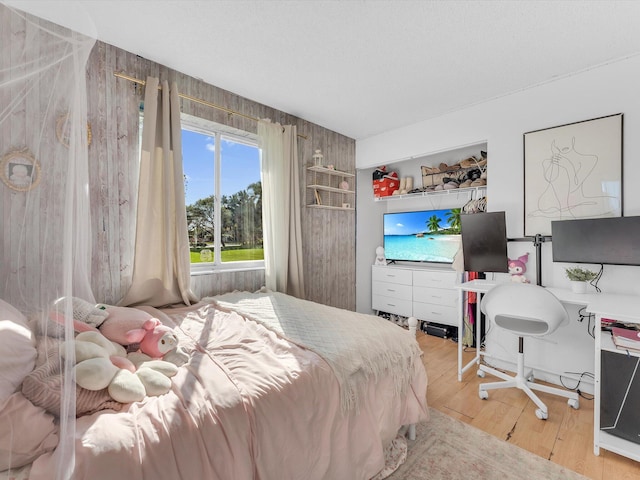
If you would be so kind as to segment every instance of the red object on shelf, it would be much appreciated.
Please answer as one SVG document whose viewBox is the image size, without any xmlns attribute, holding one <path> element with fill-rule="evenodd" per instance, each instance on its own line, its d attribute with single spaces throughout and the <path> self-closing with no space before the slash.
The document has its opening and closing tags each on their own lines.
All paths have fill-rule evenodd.
<svg viewBox="0 0 640 480">
<path fill-rule="evenodd" d="M 398 176 L 396 172 L 392 172 L 379 179 L 374 179 L 373 182 L 374 197 L 378 198 L 381 197 L 391 196 L 393 192 L 399 189 L 399 181 Z"/>
</svg>

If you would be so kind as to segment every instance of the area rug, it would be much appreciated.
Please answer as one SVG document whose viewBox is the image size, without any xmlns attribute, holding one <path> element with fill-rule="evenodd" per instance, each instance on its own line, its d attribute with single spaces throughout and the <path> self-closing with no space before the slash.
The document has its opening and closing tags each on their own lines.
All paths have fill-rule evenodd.
<svg viewBox="0 0 640 480">
<path fill-rule="evenodd" d="M 586 480 L 586 477 L 529 452 L 521 448 L 503 441 L 487 433 L 448 416 L 430 407 L 430 420 L 417 425 L 416 441 L 408 441 L 408 451 L 406 460 L 394 473 L 387 477 L 388 480 L 456 480 L 464 479 L 485 480 L 520 480 L 524 478 L 540 480 Z"/>
</svg>

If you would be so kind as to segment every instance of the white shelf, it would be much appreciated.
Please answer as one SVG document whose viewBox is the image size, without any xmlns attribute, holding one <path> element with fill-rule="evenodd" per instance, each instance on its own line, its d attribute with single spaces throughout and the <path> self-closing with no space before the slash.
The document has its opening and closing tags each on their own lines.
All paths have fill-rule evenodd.
<svg viewBox="0 0 640 480">
<path fill-rule="evenodd" d="M 309 208 L 325 209 L 336 210 L 340 210 L 351 211 L 355 210 L 353 207 L 347 208 L 339 206 L 324 205 L 312 204 L 308 204 L 310 205 L 305 205 Z"/>
<path fill-rule="evenodd" d="M 461 188 L 434 191 L 410 193 L 399 195 L 393 195 L 382 197 L 376 197 L 374 201 L 392 201 L 402 199 L 430 196 L 449 195 L 462 193 L 471 197 L 475 194 L 479 194 L 483 191 L 486 195 L 486 185 L 482 186 Z"/>
<path fill-rule="evenodd" d="M 354 178 L 355 174 L 332 169 L 322 166 L 308 166 L 306 184 L 307 191 L 306 198 L 306 207 L 334 210 L 354 210 L 355 191 L 353 190 L 340 188 L 341 185 L 348 184 L 345 179 L 350 178 Z"/>
<path fill-rule="evenodd" d="M 350 173 L 328 168 L 321 166 L 310 166 L 306 168 L 310 171 L 346 178 L 350 178 L 355 177 L 355 174 Z"/>
<path fill-rule="evenodd" d="M 312 184 L 314 185 L 307 185 L 307 188 L 320 190 L 344 194 L 355 194 L 355 191 L 338 188 L 322 185 Z"/>
<path fill-rule="evenodd" d="M 600 430 L 598 444 L 599 448 L 604 448 L 604 449 L 618 454 L 632 459 L 636 461 L 640 461 L 640 456 L 639 445 L 635 443 L 619 437 L 607 433 L 606 430 Z"/>
</svg>

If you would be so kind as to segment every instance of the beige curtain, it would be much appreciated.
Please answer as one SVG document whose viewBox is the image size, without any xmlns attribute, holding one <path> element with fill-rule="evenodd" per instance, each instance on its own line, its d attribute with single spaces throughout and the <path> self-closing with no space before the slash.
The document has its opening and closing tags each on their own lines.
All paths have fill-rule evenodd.
<svg viewBox="0 0 640 480">
<path fill-rule="evenodd" d="M 303 260 L 301 235 L 300 202 L 297 145 L 297 130 L 295 126 L 282 126 L 269 120 L 259 120 L 258 125 L 259 145 L 261 149 L 262 171 L 263 219 L 265 267 L 265 284 L 268 289 L 292 295 L 301 298 L 305 297 L 303 270 Z"/>
<path fill-rule="evenodd" d="M 135 252 L 132 283 L 120 306 L 142 305 L 161 306 L 178 303 L 191 304 L 197 300 L 190 288 L 190 258 L 186 218 L 181 140 L 180 109 L 178 93 L 175 81 L 170 88 L 167 81 L 162 82 L 162 88 L 158 89 L 159 79 L 149 77 L 146 82 L 136 228 Z"/>
</svg>

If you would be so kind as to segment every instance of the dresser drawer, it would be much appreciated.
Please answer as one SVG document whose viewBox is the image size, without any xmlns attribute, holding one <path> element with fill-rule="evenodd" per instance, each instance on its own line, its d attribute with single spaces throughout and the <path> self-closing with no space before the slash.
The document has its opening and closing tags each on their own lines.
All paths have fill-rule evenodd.
<svg viewBox="0 0 640 480">
<path fill-rule="evenodd" d="M 456 284 L 457 274 L 455 271 L 441 270 L 443 271 L 426 270 L 422 271 L 413 271 L 413 285 L 416 286 L 428 287 L 445 288 L 452 288 Z"/>
<path fill-rule="evenodd" d="M 420 320 L 454 326 L 458 326 L 458 309 L 454 307 L 432 304 L 417 302 L 413 302 L 413 316 Z"/>
<path fill-rule="evenodd" d="M 412 278 L 414 273 L 410 270 L 390 267 L 380 266 L 372 266 L 372 281 L 377 282 L 386 282 L 405 285 L 412 285 L 413 281 Z"/>
<path fill-rule="evenodd" d="M 459 294 L 457 290 L 453 290 L 446 288 L 435 288 L 429 287 L 413 286 L 413 299 L 417 302 L 434 304 L 453 307 L 456 307 L 459 298 Z"/>
<path fill-rule="evenodd" d="M 411 285 L 405 285 L 397 284 L 386 282 L 382 282 L 374 281 L 372 284 L 372 294 L 374 297 L 380 295 L 399 299 L 412 300 L 412 289 Z"/>
<path fill-rule="evenodd" d="M 373 294 L 372 303 L 372 308 L 375 310 L 408 317 L 412 316 L 413 306 L 411 299 L 399 299 L 391 297 Z"/>
</svg>

